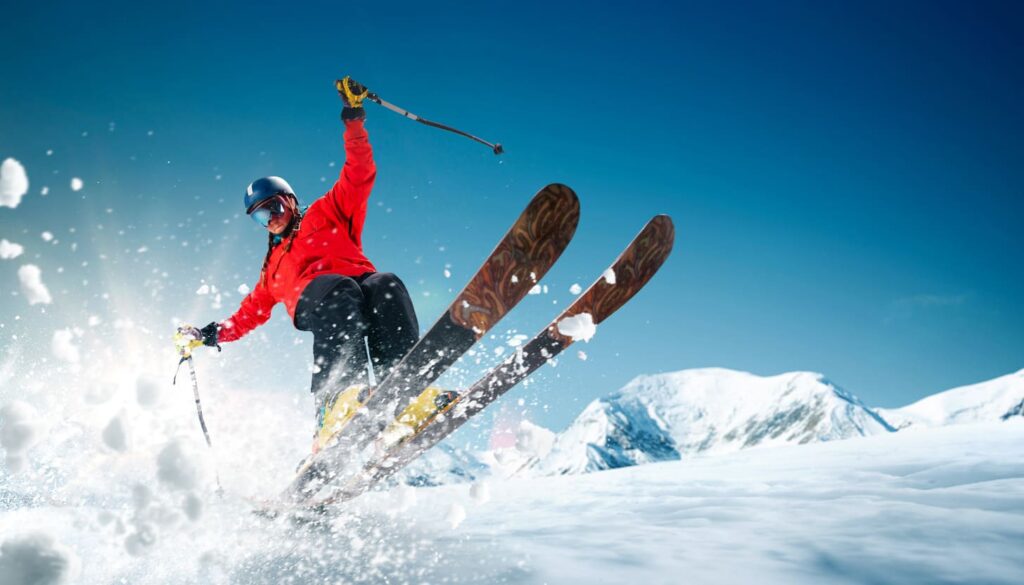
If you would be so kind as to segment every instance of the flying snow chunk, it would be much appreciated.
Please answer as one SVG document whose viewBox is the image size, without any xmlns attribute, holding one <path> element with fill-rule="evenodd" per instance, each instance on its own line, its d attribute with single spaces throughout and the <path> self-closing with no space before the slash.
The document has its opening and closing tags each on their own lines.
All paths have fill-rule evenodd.
<svg viewBox="0 0 1024 585">
<path fill-rule="evenodd" d="M 524 334 L 514 334 L 511 338 L 507 340 L 507 344 L 512 347 L 518 347 L 522 345 L 528 338 L 528 336 Z"/>
<path fill-rule="evenodd" d="M 147 407 L 151 407 L 157 405 L 160 399 L 161 393 L 161 388 L 158 382 L 154 378 L 147 376 L 140 376 L 136 381 L 136 398 L 140 406 Z"/>
<path fill-rule="evenodd" d="M 246 284 L 242 284 L 238 286 L 237 291 L 239 294 L 246 295 L 250 292 L 250 287 Z"/>
<path fill-rule="evenodd" d="M 80 191 L 84 187 L 84 183 L 82 179 L 78 177 L 71 178 L 70 185 L 71 189 L 75 192 Z"/>
<path fill-rule="evenodd" d="M 185 498 L 182 507 L 185 514 L 190 520 L 195 521 L 199 519 L 202 515 L 203 509 L 203 502 L 195 492 L 188 494 Z"/>
<path fill-rule="evenodd" d="M 516 433 L 516 442 L 515 447 L 517 451 L 526 455 L 540 459 L 548 455 L 553 447 L 556 437 L 555 433 L 547 429 L 534 424 L 528 421 L 522 420 Z"/>
<path fill-rule="evenodd" d="M 23 454 L 33 445 L 40 435 L 37 413 L 33 407 L 22 401 L 14 400 L 0 408 L 0 445 L 6 453 L 7 461 L 7 466 L 11 472 L 19 471 L 23 463 Z"/>
<path fill-rule="evenodd" d="M 49 187 L 47 186 L 43 186 L 40 191 L 40 195 L 43 196 L 47 196 L 49 192 Z"/>
<path fill-rule="evenodd" d="M 557 323 L 558 331 L 564 335 L 571 337 L 575 342 L 581 340 L 587 342 L 591 339 L 596 332 L 596 326 L 590 313 L 580 313 L 580 314 L 563 319 Z"/>
<path fill-rule="evenodd" d="M 73 344 L 74 336 L 74 332 L 69 329 L 62 329 L 57 331 L 53 334 L 51 346 L 54 356 L 63 361 L 74 364 L 80 362 L 80 356 L 78 348 Z"/>
<path fill-rule="evenodd" d="M 112 384 L 101 382 L 97 382 L 87 385 L 82 395 L 87 404 L 101 404 L 106 402 L 112 398 L 115 390 Z"/>
<path fill-rule="evenodd" d="M 41 237 L 45 242 L 49 242 L 52 241 L 54 237 L 52 233 L 48 231 L 45 231 L 41 233 Z"/>
<path fill-rule="evenodd" d="M 157 534 L 156 529 L 153 525 L 146 523 L 139 523 L 136 527 L 136 531 L 125 539 L 125 549 L 131 556 L 139 556 L 143 554 L 157 542 Z"/>
<path fill-rule="evenodd" d="M 136 512 L 142 512 L 153 502 L 153 493 L 148 487 L 142 484 L 137 484 L 132 487 L 131 493 L 133 504 Z"/>
<path fill-rule="evenodd" d="M 21 255 L 24 250 L 23 246 L 5 239 L 1 239 L 0 242 L 0 259 L 4 260 L 13 259 Z"/>
<path fill-rule="evenodd" d="M 610 285 L 616 285 L 616 275 L 613 268 L 609 267 L 602 275 L 602 278 Z"/>
<path fill-rule="evenodd" d="M 586 361 L 588 358 L 587 354 L 584 351 L 580 350 L 577 353 L 577 357 L 582 361 Z"/>
<path fill-rule="evenodd" d="M 115 451 L 122 452 L 126 451 L 128 443 L 126 430 L 122 418 L 116 415 L 108 424 L 103 431 L 102 436 L 103 440 L 107 447 Z"/>
<path fill-rule="evenodd" d="M 18 275 L 21 286 L 21 289 L 30 305 L 39 304 L 48 304 L 52 302 L 52 298 L 47 288 L 43 283 L 41 277 L 41 271 L 37 266 L 30 264 L 22 265 L 18 270 Z"/>
<path fill-rule="evenodd" d="M 450 526 L 453 529 L 457 528 L 466 518 L 466 512 L 464 507 L 458 503 L 452 503 L 451 507 L 450 507 L 446 516 L 446 521 Z"/>
<path fill-rule="evenodd" d="M 470 497 L 479 504 L 487 503 L 490 499 L 490 493 L 489 482 L 482 480 L 473 484 L 470 488 Z"/>
<path fill-rule="evenodd" d="M 577 295 L 581 294 L 582 290 L 583 290 L 580 284 L 576 283 L 575 283 L 571 285 L 569 290 L 571 294 L 576 295 Z"/>
<path fill-rule="evenodd" d="M 542 286 L 539 284 L 535 284 L 528 292 L 528 294 L 532 295 L 536 295 L 541 294 L 542 290 Z"/>
<path fill-rule="evenodd" d="M 16 208 L 20 203 L 22 198 L 28 190 L 29 184 L 27 174 L 24 167 L 16 160 L 12 158 L 6 158 L 0 166 L 0 207 L 5 207 Z"/>
<path fill-rule="evenodd" d="M 50 535 L 42 533 L 31 533 L 10 538 L 0 545 L 0 583 L 9 584 L 44 585 L 59 585 L 73 582 L 79 571 L 79 561 L 71 550 L 56 542 Z"/>
<path fill-rule="evenodd" d="M 196 463 L 198 457 L 180 440 L 171 440 L 160 452 L 157 457 L 157 475 L 159 480 L 173 489 L 192 490 L 199 484 L 200 470 Z"/>
<path fill-rule="evenodd" d="M 204 283 L 195 291 L 195 294 L 200 295 L 206 295 L 210 293 L 210 287 L 209 285 Z"/>
</svg>

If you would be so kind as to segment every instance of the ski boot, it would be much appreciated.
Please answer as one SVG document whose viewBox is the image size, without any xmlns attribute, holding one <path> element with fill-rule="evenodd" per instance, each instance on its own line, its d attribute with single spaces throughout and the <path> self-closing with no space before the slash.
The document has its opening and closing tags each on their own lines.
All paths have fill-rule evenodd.
<svg viewBox="0 0 1024 585">
<path fill-rule="evenodd" d="M 383 431 L 379 448 L 387 449 L 410 438 L 421 431 L 425 426 L 450 407 L 460 397 L 457 392 L 431 386 L 427 388 L 408 405 Z"/>
<path fill-rule="evenodd" d="M 318 413 L 318 424 L 312 447 L 312 453 L 314 454 L 324 447 L 350 422 L 352 418 L 365 403 L 372 388 L 364 384 L 355 384 L 338 393 L 335 397 L 328 399 Z"/>
</svg>

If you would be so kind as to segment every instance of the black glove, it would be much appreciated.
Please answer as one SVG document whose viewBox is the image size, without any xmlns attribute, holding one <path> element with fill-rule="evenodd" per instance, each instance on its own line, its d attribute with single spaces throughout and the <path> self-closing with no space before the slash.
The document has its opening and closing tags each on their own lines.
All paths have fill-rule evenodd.
<svg viewBox="0 0 1024 585">
<path fill-rule="evenodd" d="M 212 322 L 199 330 L 202 336 L 202 341 L 204 345 L 220 349 L 218 342 L 219 327 L 217 322 Z"/>
<path fill-rule="evenodd" d="M 365 119 L 365 111 L 362 105 L 362 101 L 367 97 L 369 92 L 366 87 L 347 76 L 342 79 L 335 81 L 336 88 L 345 106 L 342 112 L 341 116 L 343 120 Z"/>
</svg>

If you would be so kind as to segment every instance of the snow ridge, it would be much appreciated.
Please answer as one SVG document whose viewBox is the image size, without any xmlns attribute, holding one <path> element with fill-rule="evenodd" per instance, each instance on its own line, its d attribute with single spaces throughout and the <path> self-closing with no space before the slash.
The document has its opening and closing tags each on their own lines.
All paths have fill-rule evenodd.
<svg viewBox="0 0 1024 585">
<path fill-rule="evenodd" d="M 592 402 L 566 431 L 557 436 L 552 452 L 544 459 L 536 459 L 527 467 L 543 475 L 559 475 L 583 473 L 653 462 L 679 459 L 680 455 L 668 426 L 655 408 L 645 400 L 619 392 L 607 398 Z"/>
<path fill-rule="evenodd" d="M 591 403 L 569 427 L 557 437 L 555 447 L 547 458 L 535 462 L 530 466 L 533 473 L 544 475 L 581 473 L 675 459 L 697 454 L 731 452 L 746 448 L 786 444 L 801 444 L 888 433 L 896 429 L 852 394 L 831 383 L 820 374 L 808 372 L 794 372 L 768 377 L 719 368 L 704 368 L 663 374 L 638 376 L 619 391 Z"/>
<path fill-rule="evenodd" d="M 1006 420 L 1014 416 L 1024 415 L 1024 368 L 1022 370 L 984 382 L 955 388 L 929 396 L 905 407 L 879 411 L 883 416 L 899 429 L 914 428 L 926 428 L 956 424 Z"/>
</svg>

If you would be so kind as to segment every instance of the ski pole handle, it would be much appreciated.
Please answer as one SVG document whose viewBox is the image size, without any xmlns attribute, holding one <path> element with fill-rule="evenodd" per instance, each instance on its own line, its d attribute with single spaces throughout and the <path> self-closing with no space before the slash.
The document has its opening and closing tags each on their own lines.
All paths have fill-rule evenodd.
<svg viewBox="0 0 1024 585">
<path fill-rule="evenodd" d="M 184 359 L 189 358 L 194 349 L 203 345 L 202 334 L 198 329 L 189 325 L 183 325 L 177 328 L 173 337 L 175 347 L 179 355 Z"/>
</svg>

